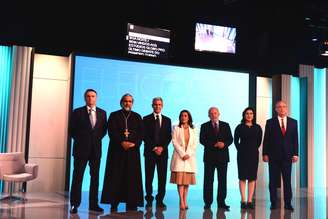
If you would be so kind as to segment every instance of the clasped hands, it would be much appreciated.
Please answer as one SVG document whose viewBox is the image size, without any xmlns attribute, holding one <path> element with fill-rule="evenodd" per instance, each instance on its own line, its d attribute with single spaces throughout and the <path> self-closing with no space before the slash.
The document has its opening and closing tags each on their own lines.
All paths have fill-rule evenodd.
<svg viewBox="0 0 328 219">
<path fill-rule="evenodd" d="M 135 144 L 134 143 L 127 141 L 123 141 L 121 144 L 121 145 L 126 152 L 129 148 L 131 148 L 135 146 Z"/>
<path fill-rule="evenodd" d="M 160 156 L 163 151 L 163 147 L 161 146 L 157 146 L 155 147 L 154 147 L 152 151 L 154 151 L 156 155 Z"/>
<path fill-rule="evenodd" d="M 214 144 L 214 147 L 216 147 L 220 149 L 224 148 L 225 145 L 224 142 L 222 142 L 218 141 L 218 142 Z"/>
</svg>

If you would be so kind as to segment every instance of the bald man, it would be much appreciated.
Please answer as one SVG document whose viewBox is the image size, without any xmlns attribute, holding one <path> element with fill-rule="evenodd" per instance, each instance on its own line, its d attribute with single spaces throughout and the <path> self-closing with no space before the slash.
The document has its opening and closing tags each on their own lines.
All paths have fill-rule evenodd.
<svg viewBox="0 0 328 219">
<path fill-rule="evenodd" d="M 272 210 L 277 208 L 277 188 L 279 184 L 281 176 L 282 174 L 284 197 L 284 209 L 294 211 L 293 207 L 291 204 L 292 197 L 291 180 L 291 175 L 292 163 L 298 162 L 298 134 L 297 121 L 287 116 L 288 109 L 287 104 L 283 101 L 278 101 L 275 106 L 275 111 L 277 112 L 277 116 L 270 119 L 266 122 L 264 139 L 263 144 L 263 161 L 269 163 L 269 185 L 271 206 L 270 209 Z"/>
</svg>

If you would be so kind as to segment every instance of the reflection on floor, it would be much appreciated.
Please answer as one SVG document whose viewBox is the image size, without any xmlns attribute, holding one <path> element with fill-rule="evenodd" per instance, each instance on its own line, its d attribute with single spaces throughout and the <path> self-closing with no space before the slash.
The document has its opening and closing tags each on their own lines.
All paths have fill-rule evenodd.
<svg viewBox="0 0 328 219">
<path fill-rule="evenodd" d="M 283 210 L 283 203 L 279 203 L 281 207 L 276 210 L 270 210 L 270 203 L 268 198 L 268 192 L 265 190 L 262 191 L 258 190 L 256 196 L 256 206 L 255 210 L 247 210 L 241 211 L 240 206 L 240 198 L 238 190 L 228 190 L 228 197 L 226 200 L 227 204 L 231 207 L 230 211 L 217 210 L 216 203 L 212 203 L 211 210 L 203 210 L 202 191 L 198 190 L 189 192 L 188 203 L 189 209 L 185 211 L 180 211 L 178 204 L 178 195 L 176 191 L 168 190 L 164 201 L 167 205 L 167 209 L 163 211 L 154 207 L 151 211 L 147 211 L 143 208 L 139 208 L 137 212 L 125 212 L 125 205 L 120 203 L 117 213 L 113 214 L 109 213 L 110 205 L 101 205 L 106 211 L 102 214 L 98 214 L 88 211 L 88 192 L 82 194 L 83 199 L 82 203 L 78 210 L 78 214 L 70 215 L 69 210 L 69 200 L 66 194 L 55 193 L 51 194 L 47 193 L 41 194 L 42 193 L 26 194 L 27 201 L 25 203 L 5 201 L 0 202 L 0 219 L 8 218 L 55 219 L 67 218 L 96 219 L 118 218 L 131 219 L 129 218 L 162 219 L 185 219 L 190 218 L 194 219 L 234 218 L 248 219 L 259 218 L 327 218 L 327 194 L 326 189 L 322 189 L 311 192 L 304 190 L 294 192 L 294 196 L 293 205 L 296 211 L 292 212 Z"/>
</svg>

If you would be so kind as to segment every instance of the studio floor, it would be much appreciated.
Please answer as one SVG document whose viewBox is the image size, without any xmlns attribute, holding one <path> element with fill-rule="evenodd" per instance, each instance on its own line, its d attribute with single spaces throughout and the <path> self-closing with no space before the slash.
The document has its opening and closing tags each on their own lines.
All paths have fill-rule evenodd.
<svg viewBox="0 0 328 219">
<path fill-rule="evenodd" d="M 204 205 L 202 199 L 202 190 L 191 190 L 189 194 L 188 201 L 189 209 L 185 211 L 179 211 L 178 196 L 177 191 L 172 190 L 168 190 L 164 201 L 168 208 L 165 211 L 155 208 L 155 201 L 153 209 L 148 211 L 143 208 L 139 208 L 137 212 L 125 212 L 125 204 L 120 204 L 118 208 L 118 212 L 113 214 L 109 213 L 110 205 L 99 205 L 104 208 L 104 214 L 98 214 L 88 211 L 88 193 L 84 192 L 82 196 L 83 198 L 81 205 L 78 210 L 78 214 L 72 215 L 69 212 L 69 199 L 66 193 L 26 193 L 27 202 L 23 203 L 18 201 L 0 201 L 0 219 L 15 218 L 42 219 L 80 218 L 87 219 L 101 219 L 111 218 L 128 219 L 132 218 L 159 219 L 185 219 L 189 218 L 194 219 L 201 219 L 228 218 L 235 219 L 239 218 L 243 219 L 262 218 L 313 218 L 317 219 L 322 218 L 327 218 L 327 191 L 324 189 L 313 191 L 303 190 L 295 191 L 293 200 L 294 212 L 284 210 L 282 202 L 277 210 L 270 210 L 270 204 L 267 191 L 258 189 L 256 193 L 256 206 L 255 210 L 245 210 L 241 211 L 240 206 L 240 196 L 238 190 L 228 190 L 228 195 L 226 202 L 230 207 L 230 211 L 225 211 L 217 209 L 215 201 L 212 205 L 211 210 L 203 210 Z"/>
</svg>

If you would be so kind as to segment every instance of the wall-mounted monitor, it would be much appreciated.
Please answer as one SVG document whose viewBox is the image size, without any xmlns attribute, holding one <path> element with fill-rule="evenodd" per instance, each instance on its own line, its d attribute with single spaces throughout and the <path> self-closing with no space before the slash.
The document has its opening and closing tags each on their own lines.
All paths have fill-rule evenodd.
<svg viewBox="0 0 328 219">
<path fill-rule="evenodd" d="M 129 23 L 127 25 L 127 34 L 126 38 L 127 42 L 127 51 L 128 55 L 147 57 L 154 58 L 167 59 L 168 57 L 170 45 L 170 31 L 168 30 L 157 28 L 150 28 L 136 25 Z"/>
<path fill-rule="evenodd" d="M 195 36 L 195 42 L 194 47 L 196 51 L 203 51 L 216 52 L 234 54 L 236 53 L 236 27 L 221 26 L 209 24 L 200 23 L 196 23 Z"/>
</svg>

